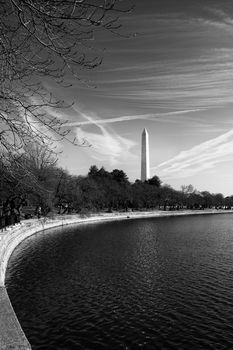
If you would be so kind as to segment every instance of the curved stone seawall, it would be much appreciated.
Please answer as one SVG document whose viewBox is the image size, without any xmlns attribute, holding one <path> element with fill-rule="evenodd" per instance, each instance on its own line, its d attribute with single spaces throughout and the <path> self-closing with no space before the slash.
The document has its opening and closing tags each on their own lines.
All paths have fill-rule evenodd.
<svg viewBox="0 0 233 350">
<path fill-rule="evenodd" d="M 6 350 L 10 349 L 19 350 L 17 349 L 26 350 L 30 350 L 31 347 L 22 329 L 12 306 L 5 287 L 5 275 L 9 259 L 15 248 L 24 240 L 28 237 L 38 232 L 50 229 L 56 227 L 66 225 L 89 222 L 94 222 L 103 220 L 122 219 L 127 217 L 126 215 L 116 216 L 110 216 L 106 215 L 102 216 L 96 216 L 85 218 L 79 218 L 81 217 L 76 215 L 74 216 L 61 216 L 54 219 L 45 219 L 43 218 L 38 220 L 34 219 L 25 221 L 13 227 L 9 227 L 5 230 L 0 231 L 0 350 Z"/>
<path fill-rule="evenodd" d="M 80 218 L 80 216 L 74 215 L 56 217 L 52 219 L 45 219 L 43 218 L 38 220 L 34 219 L 25 221 L 13 227 L 0 231 L 0 350 L 19 350 L 30 350 L 31 347 L 19 323 L 12 306 L 5 287 L 5 275 L 9 259 L 15 248 L 24 240 L 28 237 L 38 232 L 50 229 L 55 227 L 72 224 L 96 222 L 102 221 L 124 219 L 130 218 L 131 219 L 135 218 L 152 217 L 177 216 L 199 214 L 210 214 L 233 213 L 233 211 L 221 211 L 217 210 L 205 211 L 187 211 L 169 212 L 156 211 L 150 212 L 135 212 L 125 213 L 105 214 L 93 216 L 86 218 Z"/>
<path fill-rule="evenodd" d="M 58 226 L 71 224 L 81 222 L 85 222 L 85 219 L 82 219 L 75 217 L 50 220 L 45 220 L 43 219 L 26 221 L 16 226 L 9 228 L 0 232 L 0 350 L 6 350 L 10 349 L 19 350 L 17 349 L 26 350 L 30 350 L 31 347 L 22 329 L 12 306 L 5 287 L 5 276 L 8 262 L 11 255 L 15 248 L 24 240 L 28 237 L 38 232 L 56 227 Z M 95 220 L 94 218 L 90 218 L 89 221 Z"/>
<path fill-rule="evenodd" d="M 0 261 L 1 259 L 0 266 L 0 286 L 5 286 L 5 275 L 9 258 L 16 247 L 24 240 L 28 237 L 38 232 L 56 227 L 58 226 L 70 224 L 82 221 L 85 221 L 81 219 L 76 217 L 77 218 L 71 217 L 73 218 L 51 219 L 46 220 L 42 218 L 38 220 L 33 219 L 33 220 L 24 221 L 23 223 L 8 229 L 0 233 Z"/>
</svg>

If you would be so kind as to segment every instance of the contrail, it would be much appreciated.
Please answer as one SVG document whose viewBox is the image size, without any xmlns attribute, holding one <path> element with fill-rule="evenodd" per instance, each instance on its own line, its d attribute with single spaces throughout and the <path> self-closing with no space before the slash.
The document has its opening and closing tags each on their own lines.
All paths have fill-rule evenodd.
<svg viewBox="0 0 233 350">
<path fill-rule="evenodd" d="M 184 110 L 171 112 L 163 113 L 159 113 L 151 114 L 153 113 L 147 114 L 135 115 L 123 116 L 107 119 L 96 119 L 92 121 L 91 120 L 87 121 L 75 122 L 69 122 L 63 125 L 68 126 L 79 126 L 95 124 L 97 125 L 102 124 L 108 124 L 112 123 L 128 121 L 140 119 L 150 119 L 175 115 L 192 113 L 193 112 L 197 112 L 205 110 L 206 109 L 191 109 L 189 110 Z"/>
</svg>

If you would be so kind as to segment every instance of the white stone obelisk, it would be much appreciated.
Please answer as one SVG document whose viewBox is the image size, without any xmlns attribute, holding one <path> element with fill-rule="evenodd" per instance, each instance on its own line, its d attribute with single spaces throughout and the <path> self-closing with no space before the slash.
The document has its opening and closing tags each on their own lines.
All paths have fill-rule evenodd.
<svg viewBox="0 0 233 350">
<path fill-rule="evenodd" d="M 142 133 L 141 152 L 141 181 L 143 182 L 149 179 L 150 175 L 149 170 L 149 136 L 147 131 L 145 127 Z"/>
</svg>

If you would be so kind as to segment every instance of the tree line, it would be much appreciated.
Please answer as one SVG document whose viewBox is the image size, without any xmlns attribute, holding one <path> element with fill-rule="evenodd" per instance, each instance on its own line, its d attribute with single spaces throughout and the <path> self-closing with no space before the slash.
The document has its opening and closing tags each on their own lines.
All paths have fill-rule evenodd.
<svg viewBox="0 0 233 350">
<path fill-rule="evenodd" d="M 19 213 L 21 206 L 42 207 L 45 214 L 57 207 L 60 212 L 83 212 L 109 210 L 141 210 L 157 208 L 167 210 L 186 208 L 195 209 L 233 207 L 233 196 L 225 197 L 221 194 L 212 194 L 206 191 L 198 192 L 190 185 L 184 186 L 178 191 L 160 181 L 156 175 L 144 183 L 139 180 L 131 183 L 125 173 L 118 169 L 108 172 L 103 167 L 99 169 L 93 165 L 86 176 L 74 176 L 56 165 L 56 143 L 64 139 L 79 145 L 83 142 L 79 140 L 73 140 L 66 126 L 66 121 L 61 120 L 53 110 L 70 106 L 53 96 L 44 83 L 44 79 L 49 79 L 60 86 L 70 88 L 70 76 L 74 77 L 88 85 L 90 84 L 81 73 L 82 69 L 92 69 L 101 64 L 102 59 L 87 42 L 91 43 L 95 37 L 103 32 L 122 36 L 120 17 L 131 12 L 133 8 L 131 1 L 111 0 L 107 1 L 103 0 L 95 1 L 80 0 L 42 1 L 10 0 L 1 2 L 0 13 L 1 24 L 0 39 L 0 64 L 1 68 L 0 87 L 0 218 L 4 209 L 9 212 L 15 211 Z"/>
<path fill-rule="evenodd" d="M 192 185 L 182 186 L 180 190 L 176 190 L 166 184 L 162 184 L 161 180 L 156 175 L 144 182 L 137 180 L 131 183 L 123 170 L 115 169 L 111 171 L 107 171 L 104 167 L 99 168 L 95 165 L 91 166 L 86 176 L 77 176 L 69 174 L 69 172 L 57 166 L 56 161 L 46 148 L 31 145 L 28 151 L 19 156 L 14 160 L 12 156 L 8 159 L 1 160 L 0 169 L 0 197 L 2 206 L 13 198 L 18 198 L 24 207 L 24 212 L 30 207 L 34 208 L 40 206 L 44 212 L 55 211 L 61 213 L 84 213 L 108 211 L 151 210 L 155 209 L 166 210 L 193 209 L 201 210 L 208 208 L 222 208 L 231 209 L 233 206 L 233 196 L 224 197 L 221 193 L 214 194 L 207 191 L 200 192 L 194 189 Z"/>
</svg>

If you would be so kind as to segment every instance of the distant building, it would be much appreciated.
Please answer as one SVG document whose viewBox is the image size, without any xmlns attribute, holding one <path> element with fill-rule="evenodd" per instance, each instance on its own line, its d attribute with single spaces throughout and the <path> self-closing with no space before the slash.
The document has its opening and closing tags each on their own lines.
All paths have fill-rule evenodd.
<svg viewBox="0 0 233 350">
<path fill-rule="evenodd" d="M 149 161 L 149 136 L 147 131 L 145 127 L 142 133 L 141 150 L 141 181 L 143 181 L 143 182 L 149 179 L 150 178 Z"/>
</svg>

